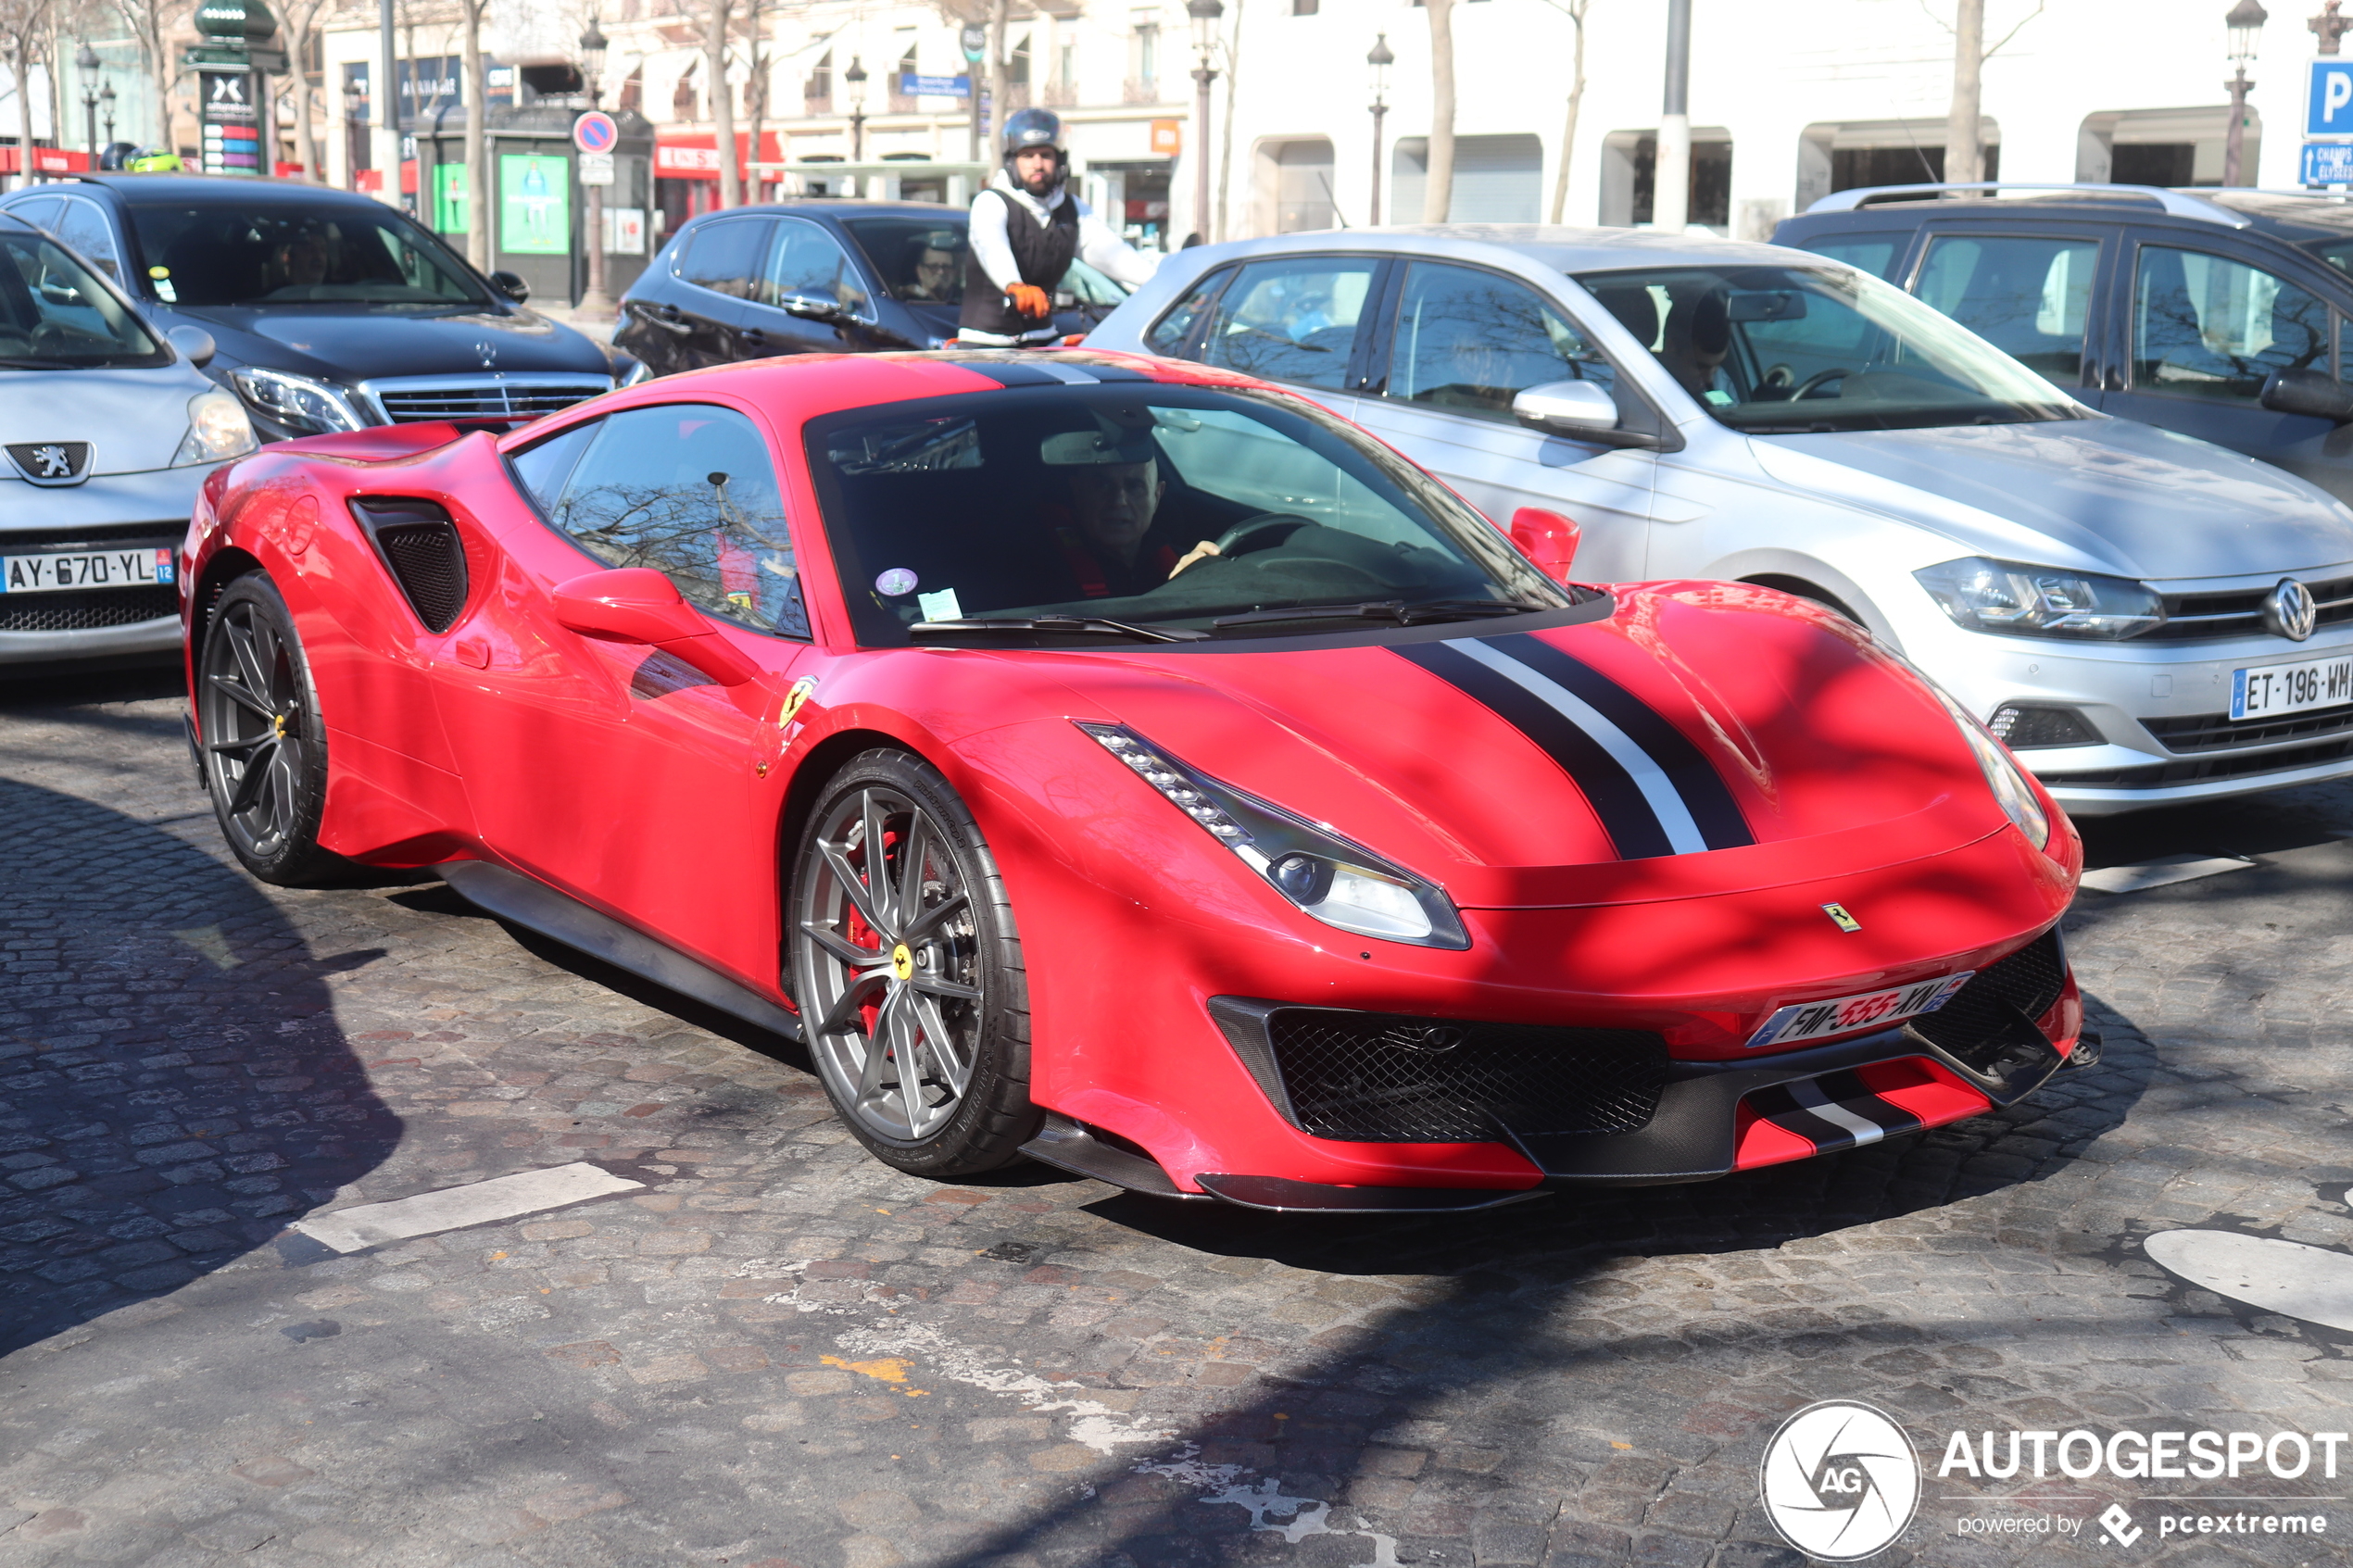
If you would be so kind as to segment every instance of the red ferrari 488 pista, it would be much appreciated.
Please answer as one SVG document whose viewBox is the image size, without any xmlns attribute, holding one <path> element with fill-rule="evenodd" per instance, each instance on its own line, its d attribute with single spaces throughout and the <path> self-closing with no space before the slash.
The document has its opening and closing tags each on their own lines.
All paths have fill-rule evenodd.
<svg viewBox="0 0 2353 1568">
<path fill-rule="evenodd" d="M 1237 376 L 1141 358 L 955 353 L 765 361 L 647 383 L 502 436 L 418 425 L 278 445 L 212 476 L 182 571 L 195 746 L 223 832 L 254 875 L 292 884 L 365 865 L 432 868 L 473 902 L 803 1043 L 846 1124 L 883 1160 L 945 1178 L 1030 1156 L 1142 1191 L 1283 1210 L 1467 1210 L 1581 1185 L 1697 1181 L 1953 1121 L 2027 1095 L 2075 1048 L 2082 1010 L 2056 927 L 2081 865 L 2072 828 L 1979 724 L 1851 623 L 1770 589 L 1689 581 L 1592 587 L 1565 582 L 1574 526 L 1525 512 L 1509 536 L 1381 444 L 1302 397 Z"/>
</svg>

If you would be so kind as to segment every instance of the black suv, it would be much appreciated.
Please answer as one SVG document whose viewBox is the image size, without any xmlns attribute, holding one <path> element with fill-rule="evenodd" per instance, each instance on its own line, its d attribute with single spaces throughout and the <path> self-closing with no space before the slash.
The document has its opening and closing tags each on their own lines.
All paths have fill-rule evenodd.
<svg viewBox="0 0 2353 1568">
<path fill-rule="evenodd" d="M 643 370 L 573 329 L 524 307 L 522 281 L 506 272 L 484 278 L 437 237 L 396 209 L 367 196 L 289 181 L 156 174 L 103 174 L 34 186 L 0 199 L 0 209 L 48 232 L 116 280 L 160 329 L 192 325 L 210 335 L 218 351 L 205 370 L 240 394 L 263 441 L 383 424 L 445 420 L 501 430 L 606 391 Z"/>
<path fill-rule="evenodd" d="M 1889 186 L 1839 192 L 1777 227 L 1775 243 L 1835 257 L 1897 284 L 1988 339 L 2086 403 L 2110 413 L 2217 443 L 2281 466 L 2353 502 L 2353 201 L 2338 196 L 2240 190 L 2175 190 L 2127 185 L 2033 186 Z"/>
<path fill-rule="evenodd" d="M 734 361 L 796 353 L 937 349 L 954 337 L 966 268 L 967 212 L 934 204 L 816 200 L 732 208 L 705 215 L 681 227 L 627 292 L 614 344 L 662 374 Z M 1076 260 L 1056 294 L 1056 324 L 1066 335 L 1086 333 L 1126 296 L 1125 288 Z"/>
</svg>

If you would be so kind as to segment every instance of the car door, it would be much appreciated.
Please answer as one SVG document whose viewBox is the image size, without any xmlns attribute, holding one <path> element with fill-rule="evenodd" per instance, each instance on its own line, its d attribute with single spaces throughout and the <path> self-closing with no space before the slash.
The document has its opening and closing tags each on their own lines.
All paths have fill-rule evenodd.
<svg viewBox="0 0 2353 1568">
<path fill-rule="evenodd" d="M 2098 232 L 2038 229 L 2031 232 L 2006 232 L 1975 226 L 1941 226 L 1931 230 L 1909 281 L 1910 292 L 2071 394 L 2081 397 L 2097 397 L 2096 324 L 2106 319 L 2107 268 L 2115 248 Z"/>
<path fill-rule="evenodd" d="M 110 281 L 128 289 L 119 244 L 106 210 L 95 200 L 68 193 L 57 198 L 61 204 L 50 226 L 60 240 L 105 272 Z"/>
<path fill-rule="evenodd" d="M 2106 411 L 2218 443 L 2295 471 L 2345 499 L 2353 500 L 2353 453 L 2329 420 L 2267 410 L 2259 403 L 2263 383 L 2274 369 L 2308 369 L 2342 376 L 2353 370 L 2335 352 L 2345 319 L 2318 293 L 2326 283 L 2296 277 L 2280 259 L 2249 249 L 2189 240 L 2171 231 L 2134 231 L 2130 235 L 2130 290 L 2102 406 Z"/>
<path fill-rule="evenodd" d="M 774 220 L 763 214 L 724 218 L 698 224 L 687 236 L 673 269 L 677 285 L 646 312 L 673 336 L 676 370 L 697 369 L 760 356 L 747 351 L 741 335 L 751 320 Z"/>
<path fill-rule="evenodd" d="M 1378 292 L 1387 263 L 1378 256 L 1310 256 L 1275 257 L 1215 273 L 1155 327 L 1151 340 L 1157 350 L 1305 390 L 1317 402 L 1353 419 L 1357 400 L 1350 394 L 1361 378 L 1359 329 Z"/>
<path fill-rule="evenodd" d="M 841 242 L 821 224 L 804 218 L 783 216 L 773 220 L 773 231 L 753 294 L 737 331 L 736 356 L 743 358 L 800 353 L 838 353 L 911 346 L 893 338 L 886 343 L 876 330 L 873 289 Z"/>
<path fill-rule="evenodd" d="M 437 694 L 482 839 L 520 869 L 750 984 L 775 984 L 776 854 L 771 837 L 778 817 L 779 708 L 790 670 L 807 658 L 808 621 L 772 454 L 761 428 L 743 411 L 703 402 L 635 408 L 570 430 L 519 453 L 511 470 L 536 513 L 497 539 L 497 575 L 437 660 Z M 611 566 L 661 570 L 691 603 L 724 624 L 773 642 L 756 645 L 768 672 L 729 688 L 659 648 L 580 636 L 557 621 L 550 591 L 561 582 Z"/>
<path fill-rule="evenodd" d="M 1375 335 L 1366 386 L 1354 412 L 1358 420 L 1446 482 L 1501 526 L 1522 506 L 1564 511 L 1583 530 L 1575 569 L 1585 580 L 1617 581 L 1642 576 L 1655 463 L 1651 453 L 1569 438 L 1522 426 L 1510 412 L 1516 393 L 1547 383 L 1587 381 L 1618 393 L 1618 373 L 1561 306 L 1524 281 L 1473 267 L 1416 257 L 1404 262 Z"/>
</svg>

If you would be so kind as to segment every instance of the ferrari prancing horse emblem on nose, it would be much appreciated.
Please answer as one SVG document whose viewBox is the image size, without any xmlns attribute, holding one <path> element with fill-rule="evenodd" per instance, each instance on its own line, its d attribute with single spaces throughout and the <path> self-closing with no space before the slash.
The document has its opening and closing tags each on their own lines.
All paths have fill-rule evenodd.
<svg viewBox="0 0 2353 1568">
<path fill-rule="evenodd" d="M 1857 933 L 1861 928 L 1860 923 L 1841 903 L 1831 902 L 1820 905 L 1823 911 L 1842 932 L 1849 934 Z"/>
</svg>

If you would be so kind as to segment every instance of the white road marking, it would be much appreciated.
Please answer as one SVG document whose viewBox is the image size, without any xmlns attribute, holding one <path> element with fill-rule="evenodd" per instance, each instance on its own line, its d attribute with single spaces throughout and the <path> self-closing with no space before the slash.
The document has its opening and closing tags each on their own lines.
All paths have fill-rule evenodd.
<svg viewBox="0 0 2353 1568">
<path fill-rule="evenodd" d="M 1122 1414 L 1095 1400 L 1072 1396 L 1086 1391 L 1074 1385 L 1058 1385 L 1026 1370 L 991 1366 L 981 1355 L 954 1342 L 932 1325 L 916 1323 L 894 1323 L 845 1332 L 837 1342 L 851 1354 L 908 1356 L 955 1381 L 1019 1399 L 1026 1409 L 1041 1413 L 1061 1413 L 1070 1416 L 1069 1437 L 1107 1456 L 1121 1445 L 1159 1441 L 1175 1436 L 1170 1430 L 1147 1425 L 1142 1418 Z"/>
<path fill-rule="evenodd" d="M 2107 867 L 2082 874 L 2082 886 L 2108 894 L 2122 894 L 2251 868 L 2256 862 L 2241 857 L 2202 858 L 2184 854 L 2163 857 L 2145 863 Z"/>
<path fill-rule="evenodd" d="M 644 1183 L 617 1176 L 588 1162 L 576 1162 L 443 1189 L 389 1202 L 360 1206 L 307 1217 L 291 1227 L 341 1254 L 394 1241 L 518 1217 L 610 1194 L 643 1188 Z"/>
<path fill-rule="evenodd" d="M 2353 1331 L 2353 1256 L 2300 1243 L 2220 1231 L 2183 1230 L 2158 1233 L 2146 1238 L 2143 1248 L 2153 1261 L 2192 1284 L 2261 1310 L 2341 1330 Z"/>
<path fill-rule="evenodd" d="M 1199 1460 L 1199 1445 L 1189 1444 L 1171 1460 L 1139 1463 L 1133 1473 L 1163 1475 L 1203 1491 L 1198 1501 L 1209 1505 L 1232 1504 L 1249 1512 L 1252 1531 L 1280 1534 L 1290 1546 L 1310 1535 L 1360 1535 L 1374 1542 L 1374 1560 L 1353 1568 L 1398 1568 L 1395 1537 L 1369 1529 L 1338 1530 L 1328 1523 L 1330 1505 L 1323 1500 L 1284 1496 L 1279 1480 L 1269 1476 L 1253 1486 L 1243 1486 L 1240 1478 L 1251 1472 L 1238 1463 L 1208 1464 Z M 1290 1523 L 1276 1523 L 1271 1516 L 1287 1515 Z"/>
<path fill-rule="evenodd" d="M 1885 1128 L 1847 1110 L 1829 1098 L 1813 1079 L 1788 1084 L 1787 1088 L 1793 1098 L 1818 1118 L 1854 1134 L 1859 1145 L 1877 1141 L 1885 1135 Z"/>
</svg>

